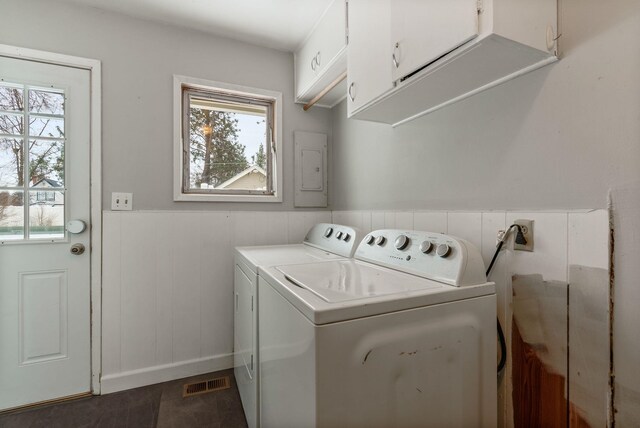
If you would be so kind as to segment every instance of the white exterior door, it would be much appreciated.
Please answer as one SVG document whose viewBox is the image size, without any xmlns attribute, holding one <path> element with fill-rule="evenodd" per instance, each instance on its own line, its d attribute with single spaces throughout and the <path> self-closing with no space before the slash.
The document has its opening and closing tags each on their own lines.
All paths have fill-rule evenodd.
<svg viewBox="0 0 640 428">
<path fill-rule="evenodd" d="M 24 60 L 0 57 L 0 410 L 87 393 L 91 391 L 90 326 L 90 71 Z M 87 225 L 85 230 L 64 227 L 71 220 L 81 220 Z M 73 245 L 83 245 L 86 251 L 71 252 Z"/>
</svg>

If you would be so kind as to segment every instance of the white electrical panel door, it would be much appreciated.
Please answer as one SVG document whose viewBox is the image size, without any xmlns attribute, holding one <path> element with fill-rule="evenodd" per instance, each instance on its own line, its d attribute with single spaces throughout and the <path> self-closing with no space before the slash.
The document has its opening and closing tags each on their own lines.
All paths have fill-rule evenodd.
<svg viewBox="0 0 640 428">
<path fill-rule="evenodd" d="M 304 132 L 294 132 L 295 146 L 295 186 L 294 205 L 297 207 L 327 207 L 327 136 L 324 134 Z"/>
<path fill-rule="evenodd" d="M 403 78 L 476 37 L 478 33 L 478 23 L 477 0 L 431 0 L 427 1 L 409 0 L 400 0 L 393 2 L 391 9 L 391 45 L 389 51 L 389 60 L 393 65 L 393 81 Z"/>
<path fill-rule="evenodd" d="M 321 147 L 316 149 L 302 149 L 300 154 L 302 166 L 302 181 L 301 190 L 312 190 L 319 191 L 323 190 L 323 172 L 324 164 L 323 159 L 324 151 Z"/>
</svg>

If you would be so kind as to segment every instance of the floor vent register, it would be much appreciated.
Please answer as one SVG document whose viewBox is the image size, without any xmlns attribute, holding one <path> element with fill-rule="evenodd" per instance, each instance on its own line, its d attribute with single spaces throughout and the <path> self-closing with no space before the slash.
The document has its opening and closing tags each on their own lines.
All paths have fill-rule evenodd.
<svg viewBox="0 0 640 428">
<path fill-rule="evenodd" d="M 228 376 L 216 378 L 184 385 L 183 390 L 183 397 L 189 397 L 202 394 L 218 391 L 230 388 L 230 381 Z"/>
</svg>

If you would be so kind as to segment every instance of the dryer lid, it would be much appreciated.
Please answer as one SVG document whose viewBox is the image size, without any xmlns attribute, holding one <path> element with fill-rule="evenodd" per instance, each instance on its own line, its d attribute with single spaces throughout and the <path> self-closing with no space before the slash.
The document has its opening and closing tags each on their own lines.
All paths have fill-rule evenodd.
<svg viewBox="0 0 640 428">
<path fill-rule="evenodd" d="M 418 291 L 435 292 L 444 288 L 453 288 L 447 285 L 386 268 L 360 262 L 343 260 L 320 263 L 312 263 L 277 267 L 287 280 L 299 287 L 308 290 L 323 300 L 330 303 L 336 303 L 369 298 L 387 296 L 394 298 L 399 294 Z"/>
</svg>

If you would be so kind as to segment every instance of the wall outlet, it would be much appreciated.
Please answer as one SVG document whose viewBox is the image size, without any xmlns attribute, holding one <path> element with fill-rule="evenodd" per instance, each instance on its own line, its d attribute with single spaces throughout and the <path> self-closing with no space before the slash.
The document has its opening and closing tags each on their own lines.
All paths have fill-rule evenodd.
<svg viewBox="0 0 640 428">
<path fill-rule="evenodd" d="M 526 241 L 526 244 L 517 243 L 514 238 L 514 250 L 519 251 L 528 251 L 532 252 L 534 249 L 534 239 L 533 220 L 519 219 L 514 221 L 514 224 L 521 226 L 522 233 Z"/>
<path fill-rule="evenodd" d="M 111 209 L 114 211 L 132 210 L 132 203 L 133 193 L 120 193 L 112 192 L 112 198 Z"/>
</svg>

